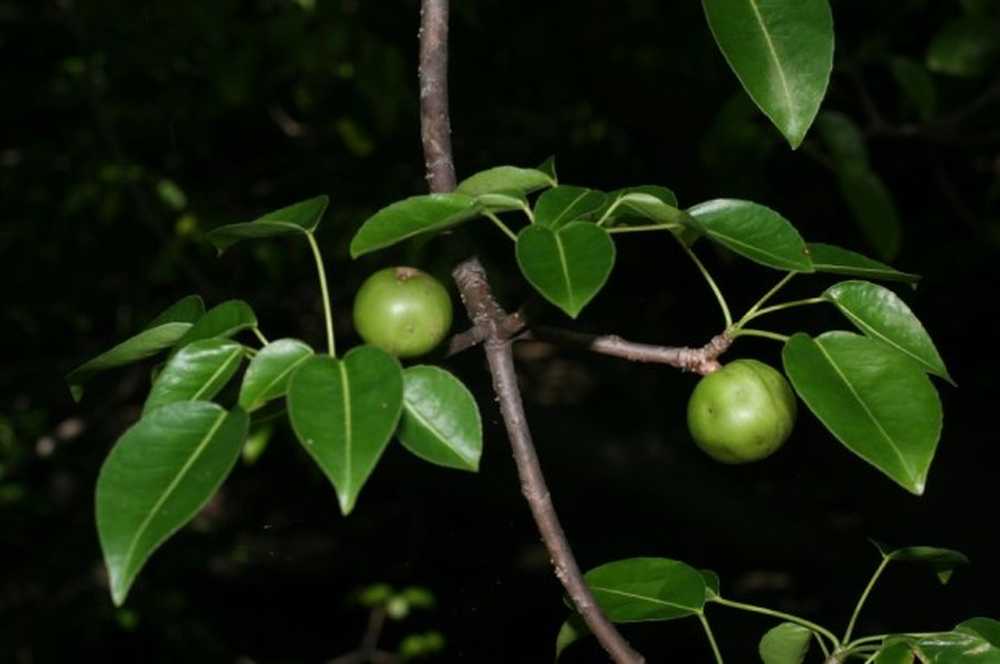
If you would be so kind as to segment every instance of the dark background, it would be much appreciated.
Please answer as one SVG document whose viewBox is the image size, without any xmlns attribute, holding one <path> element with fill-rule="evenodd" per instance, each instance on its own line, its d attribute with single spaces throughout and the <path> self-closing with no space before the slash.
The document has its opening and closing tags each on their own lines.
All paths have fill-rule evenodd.
<svg viewBox="0 0 1000 664">
<path fill-rule="evenodd" d="M 233 297 L 250 300 L 270 338 L 293 335 L 321 344 L 322 320 L 313 268 L 306 244 L 286 239 L 241 245 L 217 260 L 203 232 L 324 192 L 334 199 L 319 235 L 331 273 L 338 339 L 353 346 L 348 303 L 361 280 L 377 267 L 408 262 L 447 278 L 450 267 L 475 250 L 485 259 L 503 303 L 513 309 L 529 295 L 505 238 L 485 223 L 352 262 L 346 244 L 368 214 L 395 200 L 424 191 L 415 68 L 418 9 L 415 0 L 0 2 L 0 252 L 4 357 L 0 377 L 0 661 L 24 664 L 87 660 L 114 662 L 321 662 L 352 649 L 363 635 L 368 613 L 350 600 L 354 591 L 376 582 L 424 586 L 436 594 L 438 606 L 387 626 L 381 643 L 390 650 L 408 633 L 438 630 L 448 642 L 437 661 L 546 662 L 566 610 L 520 490 L 478 349 L 445 362 L 476 392 L 486 423 L 486 450 L 478 476 L 438 469 L 392 445 L 349 519 L 341 517 L 331 488 L 284 428 L 254 465 L 239 465 L 210 506 L 152 557 L 121 610 L 110 604 L 93 519 L 93 487 L 103 456 L 137 416 L 148 382 L 148 364 L 99 378 L 81 405 L 73 405 L 61 377 L 72 367 L 132 333 L 169 303 L 197 291 L 211 304 Z M 900 93 L 885 63 L 899 55 L 921 62 L 934 35 L 976 2 L 834 2 L 838 58 L 825 108 L 843 111 L 865 130 L 874 167 L 893 194 L 904 228 L 894 266 L 926 276 L 917 291 L 898 289 L 933 335 L 960 388 L 939 384 L 946 417 L 926 495 L 914 498 L 841 447 L 805 410 L 788 446 L 766 462 L 734 468 L 716 464 L 694 448 L 685 429 L 684 408 L 696 379 L 674 371 L 526 343 L 517 351 L 527 406 L 555 502 L 583 567 L 638 555 L 671 557 L 718 571 L 727 596 L 801 614 L 840 631 L 878 558 L 866 539 L 959 548 L 974 561 L 943 588 L 924 569 L 892 568 L 862 616 L 861 632 L 944 629 L 976 614 L 999 618 L 996 528 L 996 362 L 1000 171 L 996 66 L 977 76 L 933 75 L 940 110 L 924 121 Z M 562 182 L 606 189 L 638 184 L 669 185 L 686 205 L 717 196 L 746 197 L 779 209 L 811 240 L 832 242 L 873 255 L 828 170 L 815 134 L 795 153 L 749 104 L 711 39 L 697 2 L 455 2 L 452 25 L 451 97 L 456 163 L 460 177 L 499 163 L 532 166 L 555 153 Z M 621 237 L 618 266 L 608 286 L 578 321 L 577 328 L 663 344 L 699 345 L 721 329 L 717 307 L 691 264 L 666 237 Z M 710 661 L 696 620 L 625 627 L 650 662 Z M 699 244 L 734 308 L 742 311 L 780 275 Z M 710 613 L 724 651 L 735 662 L 754 661 L 757 638 L 774 622 L 716 607 Z M 810 308 L 773 321 L 784 332 L 847 327 L 831 310 Z M 780 364 L 777 343 L 742 339 L 729 355 Z M 566 662 L 604 661 L 592 641 L 567 651 Z M 831 279 L 799 278 L 787 294 L 812 297 Z M 551 323 L 570 324 L 552 308 Z"/>
</svg>

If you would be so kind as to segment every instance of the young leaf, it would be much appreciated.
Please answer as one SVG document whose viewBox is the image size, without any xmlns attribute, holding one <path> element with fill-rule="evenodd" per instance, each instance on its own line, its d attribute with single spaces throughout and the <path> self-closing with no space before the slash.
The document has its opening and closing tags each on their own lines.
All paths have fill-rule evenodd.
<svg viewBox="0 0 1000 664">
<path fill-rule="evenodd" d="M 573 643 L 589 635 L 590 631 L 586 624 L 580 616 L 576 614 L 572 614 L 563 623 L 557 635 L 555 650 L 555 661 L 558 661 L 562 653 Z"/>
<path fill-rule="evenodd" d="M 926 62 L 928 68 L 937 73 L 970 78 L 982 76 L 989 72 L 1000 57 L 1000 42 L 997 38 L 1000 20 L 971 16 L 965 16 L 948 23 L 935 35 L 927 51 Z"/>
<path fill-rule="evenodd" d="M 438 465 L 477 472 L 482 449 L 482 428 L 479 410 L 474 398 L 465 386 L 450 373 L 437 367 L 420 365 L 407 368 L 404 372 L 404 409 L 397 434 L 403 445 L 418 457 Z"/>
<path fill-rule="evenodd" d="M 784 347 L 783 358 L 785 371 L 798 394 L 814 414 L 842 444 L 912 493 L 922 495 L 941 431 L 942 411 L 937 393 L 924 372 L 908 358 L 880 342 L 848 332 L 828 332 L 815 339 L 803 333 L 792 336 Z"/>
<path fill-rule="evenodd" d="M 933 569 L 943 584 L 948 582 L 953 572 L 957 567 L 969 564 L 968 558 L 963 554 L 955 550 L 924 546 L 913 546 L 892 550 L 888 550 L 883 544 L 875 543 L 883 556 L 894 561 L 913 562 L 929 566 Z"/>
<path fill-rule="evenodd" d="M 301 364 L 289 381 L 287 399 L 289 416 L 297 438 L 327 476 L 335 488 L 342 513 L 346 515 L 352 510 L 363 485 L 370 475 L 390 440 L 399 420 L 403 405 L 403 375 L 399 363 L 394 357 L 375 347 L 362 346 L 351 350 L 341 359 L 325 356 L 313 356 Z"/>
<path fill-rule="evenodd" d="M 264 422 L 251 422 L 250 429 L 242 449 L 241 456 L 245 465 L 253 465 L 260 457 L 266 449 L 269 444 L 274 432 L 275 427 L 274 423 L 270 421 Z"/>
<path fill-rule="evenodd" d="M 244 239 L 262 238 L 289 234 L 312 233 L 318 225 L 329 203 L 329 196 L 321 195 L 271 212 L 251 222 L 231 224 L 217 228 L 209 232 L 206 237 L 221 253 L 234 244 Z"/>
<path fill-rule="evenodd" d="M 484 194 L 477 196 L 476 201 L 478 205 L 487 210 L 496 213 L 521 210 L 528 211 L 531 209 L 526 196 L 522 192 L 509 191 Z"/>
<path fill-rule="evenodd" d="M 541 169 L 529 169 L 510 166 L 500 166 L 476 173 L 459 183 L 456 189 L 457 193 L 474 196 L 505 191 L 514 191 L 526 194 L 545 188 L 556 186 L 557 182 L 553 171 L 547 172 Z"/>
<path fill-rule="evenodd" d="M 198 340 L 212 338 L 228 338 L 241 331 L 255 327 L 257 323 L 256 317 L 250 306 L 242 300 L 229 300 L 218 305 L 209 310 L 176 342 L 175 346 L 179 348 Z"/>
<path fill-rule="evenodd" d="M 631 219 L 639 219 L 642 223 L 675 224 L 680 224 L 698 229 L 702 228 L 687 213 L 677 208 L 675 198 L 670 190 L 661 187 L 648 186 L 632 188 L 615 193 L 617 205 L 610 217 L 617 222 L 626 222 Z"/>
<path fill-rule="evenodd" d="M 668 620 L 693 615 L 702 611 L 705 602 L 706 588 L 704 579 L 699 571 L 679 561 L 659 558 L 633 558 L 605 564 L 586 573 L 584 578 L 607 617 L 614 622 L 627 622 Z"/>
<path fill-rule="evenodd" d="M 194 324 L 205 312 L 204 302 L 199 295 L 189 295 L 176 302 L 161 313 L 143 328 L 145 330 L 152 329 L 164 324 L 178 322 Z"/>
<path fill-rule="evenodd" d="M 856 276 L 915 284 L 921 279 L 920 275 L 898 271 L 888 265 L 868 258 L 862 255 L 833 245 L 818 243 L 809 243 L 807 247 L 815 270 L 817 272 Z"/>
<path fill-rule="evenodd" d="M 765 266 L 780 270 L 812 272 L 813 267 L 804 242 L 796 229 L 784 217 L 767 207 L 747 201 L 730 199 L 716 199 L 692 207 L 688 211 L 700 226 L 699 230 L 712 240 L 747 258 Z"/>
<path fill-rule="evenodd" d="M 615 246 L 605 230 L 593 224 L 584 222 L 573 222 L 556 231 L 541 225 L 526 226 L 518 235 L 516 246 L 516 258 L 522 272 L 528 281 L 548 300 L 574 318 L 601 289 L 610 275 L 615 259 Z"/>
<path fill-rule="evenodd" d="M 243 345 L 216 337 L 192 342 L 175 353 L 158 374 L 143 408 L 144 416 L 159 407 L 181 401 L 209 401 L 225 386 L 240 366 L 243 356 Z"/>
<path fill-rule="evenodd" d="M 96 523 L 108 573 L 113 601 L 118 607 L 122 604 L 136 576 L 150 556 L 165 540 L 194 517 L 215 492 L 237 460 L 247 431 L 248 416 L 238 409 L 228 413 L 215 403 L 186 401 L 164 406 L 143 417 L 120 438 L 103 464 L 98 478 L 96 492 Z"/>
<path fill-rule="evenodd" d="M 592 218 L 604 203 L 607 197 L 603 192 L 579 187 L 561 185 L 548 190 L 540 195 L 535 204 L 534 213 L 534 222 L 557 230 L 573 221 Z"/>
<path fill-rule="evenodd" d="M 754 102 L 783 134 L 793 149 L 801 144 L 818 111 L 827 89 L 833 62 L 834 39 L 833 22 L 828 0 L 796 0 L 792 2 L 762 2 L 758 0 L 703 0 L 703 6 L 713 35 L 729 64 Z"/>
<path fill-rule="evenodd" d="M 720 579 L 717 573 L 711 570 L 703 569 L 700 572 L 704 580 L 706 588 L 706 602 L 721 597 L 720 586 Z"/>
<path fill-rule="evenodd" d="M 252 412 L 264 406 L 267 402 L 282 396 L 286 393 L 289 378 L 296 368 L 313 355 L 313 351 L 306 343 L 293 339 L 281 339 L 270 343 L 260 350 L 251 361 L 244 376 L 239 396 L 239 406 L 248 412 Z"/>
<path fill-rule="evenodd" d="M 351 241 L 350 252 L 353 258 L 390 246 L 419 235 L 444 230 L 480 215 L 482 210 L 473 195 L 462 193 L 441 193 L 410 197 L 385 207 L 366 220 Z"/>
<path fill-rule="evenodd" d="M 854 164 L 842 164 L 838 167 L 837 175 L 839 187 L 854 220 L 870 244 L 882 259 L 891 260 L 898 254 L 902 235 L 902 227 L 892 195 L 879 176 L 866 166 Z"/>
<path fill-rule="evenodd" d="M 822 297 L 832 303 L 856 326 L 869 337 L 880 340 L 915 361 L 925 370 L 954 384 L 933 342 L 920 322 L 905 303 L 892 291 L 876 284 L 863 281 L 849 281 L 836 284 L 825 291 Z"/>
<path fill-rule="evenodd" d="M 758 649 L 763 664 L 802 664 L 808 652 L 812 637 L 812 632 L 803 626 L 789 622 L 784 622 L 769 630 L 761 639 Z"/>
</svg>

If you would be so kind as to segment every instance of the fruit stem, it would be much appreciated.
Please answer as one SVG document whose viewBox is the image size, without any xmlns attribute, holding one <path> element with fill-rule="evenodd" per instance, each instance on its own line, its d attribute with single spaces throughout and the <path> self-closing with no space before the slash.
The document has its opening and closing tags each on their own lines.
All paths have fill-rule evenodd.
<svg viewBox="0 0 1000 664">
<path fill-rule="evenodd" d="M 313 253 L 317 269 L 319 280 L 324 311 L 328 349 L 329 354 L 335 357 L 336 353 L 331 306 L 324 265 L 320 249 L 312 232 L 307 232 L 306 235 Z"/>
<path fill-rule="evenodd" d="M 704 612 L 699 612 L 697 615 L 702 625 L 711 648 L 717 664 L 724 664 L 724 661 L 713 633 Z"/>
<path fill-rule="evenodd" d="M 628 233 L 634 233 L 651 231 L 674 230 L 683 228 L 682 224 L 668 223 L 666 224 L 638 225 L 639 226 L 624 226 L 607 229 L 607 232 L 611 234 Z"/>
<path fill-rule="evenodd" d="M 733 327 L 733 322 L 729 307 L 717 284 L 705 266 L 691 249 L 681 240 L 677 238 L 682 248 L 693 261 L 710 287 L 719 304 L 723 314 L 727 330 Z"/>
<path fill-rule="evenodd" d="M 883 555 L 882 561 L 875 571 L 860 597 L 849 622 L 843 638 L 844 642 L 848 642 L 855 626 L 857 619 L 862 608 L 878 579 L 891 560 L 891 557 Z"/>
<path fill-rule="evenodd" d="M 714 597 L 711 601 L 732 608 L 770 616 L 798 624 L 811 630 L 816 634 L 821 635 L 829 639 L 835 652 L 840 649 L 840 642 L 832 632 L 817 624 L 794 615 L 750 604 L 738 602 L 720 597 Z"/>
<path fill-rule="evenodd" d="M 517 242 L 517 235 L 493 213 L 487 210 L 482 213 L 486 216 L 504 232 L 512 241 Z"/>
</svg>

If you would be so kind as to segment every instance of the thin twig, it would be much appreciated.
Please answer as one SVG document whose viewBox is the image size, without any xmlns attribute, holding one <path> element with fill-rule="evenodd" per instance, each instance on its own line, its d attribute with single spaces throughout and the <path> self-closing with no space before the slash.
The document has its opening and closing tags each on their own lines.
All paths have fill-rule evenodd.
<svg viewBox="0 0 1000 664">
<path fill-rule="evenodd" d="M 448 93 L 448 26 L 449 0 L 422 0 L 419 55 L 420 106 L 421 110 L 421 133 L 427 180 L 432 192 L 450 192 L 456 187 L 456 179 L 452 153 Z"/>
</svg>

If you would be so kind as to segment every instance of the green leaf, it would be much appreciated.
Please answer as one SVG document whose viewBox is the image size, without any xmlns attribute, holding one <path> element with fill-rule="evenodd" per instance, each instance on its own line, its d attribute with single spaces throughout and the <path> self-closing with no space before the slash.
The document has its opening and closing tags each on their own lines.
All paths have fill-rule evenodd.
<svg viewBox="0 0 1000 664">
<path fill-rule="evenodd" d="M 234 244 L 242 240 L 312 232 L 316 229 L 329 203 L 329 196 L 322 195 L 273 211 L 250 222 L 226 225 L 210 231 L 206 237 L 221 253 Z"/>
<path fill-rule="evenodd" d="M 212 338 L 228 338 L 241 331 L 257 327 L 257 319 L 251 307 L 245 302 L 241 300 L 229 300 L 218 305 L 209 310 L 176 342 L 175 346 L 179 348 L 198 340 Z"/>
<path fill-rule="evenodd" d="M 971 628 L 961 626 L 952 632 L 919 636 L 903 636 L 917 649 L 922 662 L 929 662 L 935 664 L 1000 664 L 1000 647 L 988 637 L 979 633 L 975 627 Z"/>
<path fill-rule="evenodd" d="M 894 57 L 889 61 L 890 70 L 903 96 L 916 111 L 918 116 L 925 121 L 931 120 L 936 113 L 938 105 L 938 95 L 934 80 L 924 66 L 907 58 L 899 57 Z"/>
<path fill-rule="evenodd" d="M 877 654 L 872 664 L 914 664 L 915 656 L 913 649 L 906 641 L 894 641 L 892 642 L 887 642 Z"/>
<path fill-rule="evenodd" d="M 848 281 L 836 284 L 825 291 L 822 297 L 832 303 L 857 327 L 869 337 L 880 340 L 918 363 L 924 370 L 941 377 L 954 384 L 933 342 L 920 322 L 905 303 L 892 291 L 879 285 L 864 281 Z"/>
<path fill-rule="evenodd" d="M 480 215 L 482 210 L 474 197 L 463 193 L 440 193 L 410 197 L 385 207 L 366 220 L 351 241 L 350 252 L 353 258 L 390 246 L 419 235 L 444 230 Z"/>
<path fill-rule="evenodd" d="M 803 333 L 792 335 L 783 350 L 784 368 L 796 391 L 809 408 L 842 444 L 912 493 L 922 495 L 941 431 L 942 412 L 938 394 L 922 369 L 909 359 L 881 342 L 847 332 L 828 332 L 815 339 Z"/>
<path fill-rule="evenodd" d="M 445 370 L 432 366 L 419 365 L 407 368 L 403 373 L 404 387 L 404 408 L 398 432 L 401 443 L 415 455 L 433 464 L 477 472 L 482 450 L 482 428 L 479 410 L 474 398 L 462 382 Z"/>
<path fill-rule="evenodd" d="M 556 186 L 557 182 L 554 173 L 554 161 L 551 172 L 544 171 L 545 165 L 539 169 L 531 169 L 508 166 L 495 167 L 475 174 L 467 178 L 458 184 L 455 192 L 471 196 L 478 196 L 484 194 L 508 191 L 520 192 L 526 194 L 545 188 Z"/>
<path fill-rule="evenodd" d="M 745 257 L 765 266 L 781 270 L 812 272 L 813 267 L 804 242 L 796 229 L 787 220 L 774 210 L 752 202 L 732 199 L 715 199 L 692 207 L 688 211 L 700 226 L 700 231 L 712 240 Z"/>
<path fill-rule="evenodd" d="M 835 162 L 840 164 L 857 165 L 867 167 L 869 163 L 869 157 L 864 136 L 859 127 L 845 114 L 835 111 L 823 111 L 817 118 L 816 125 L 820 136 L 830 152 Z"/>
<path fill-rule="evenodd" d="M 915 284 L 921 279 L 920 275 L 898 271 L 888 265 L 868 258 L 855 252 L 832 245 L 810 242 L 807 246 L 815 271 L 819 272 L 864 277 L 889 281 L 894 281 Z"/>
<path fill-rule="evenodd" d="M 566 619 L 560 628 L 556 638 L 555 655 L 555 661 L 558 661 L 562 653 L 573 643 L 587 636 L 591 633 L 585 622 L 579 615 L 573 614 Z"/>
<path fill-rule="evenodd" d="M 679 224 L 700 229 L 701 227 L 685 212 L 676 207 L 676 199 L 671 191 L 663 187 L 649 186 L 642 186 L 619 191 L 611 194 L 617 204 L 614 210 L 611 214 L 611 218 L 618 223 L 627 222 L 631 219 L 639 219 L 642 223 Z"/>
<path fill-rule="evenodd" d="M 403 405 L 403 374 L 397 359 L 376 347 L 362 346 L 351 350 L 341 359 L 325 356 L 314 356 L 306 360 L 293 374 L 288 386 L 287 404 L 292 427 L 301 443 L 327 476 L 335 488 L 342 513 L 346 515 L 352 510 L 363 485 L 370 475 L 390 440 L 399 420 Z"/>
<path fill-rule="evenodd" d="M 534 222 L 556 230 L 574 221 L 593 218 L 596 212 L 601 209 L 607 197 L 603 192 L 580 187 L 560 185 L 542 193 L 537 199 L 534 209 Z"/>
<path fill-rule="evenodd" d="M 204 302 L 201 297 L 197 295 L 189 295 L 176 302 L 162 312 L 142 329 L 146 330 L 151 329 L 164 324 L 178 322 L 194 324 L 205 312 Z"/>
<path fill-rule="evenodd" d="M 181 401 L 209 401 L 226 385 L 240 366 L 243 356 L 243 345 L 216 337 L 192 342 L 175 353 L 158 374 L 143 408 L 143 416 L 162 406 Z"/>
<path fill-rule="evenodd" d="M 796 0 L 792 2 L 762 2 L 758 0 L 703 0 L 704 10 L 714 37 L 729 64 L 754 102 L 783 134 L 793 149 L 799 146 L 815 117 L 826 92 L 833 64 L 834 36 L 832 14 L 827 0 Z"/>
<path fill-rule="evenodd" d="M 789 622 L 784 622 L 769 630 L 761 639 L 758 649 L 760 657 L 764 664 L 802 664 L 808 652 L 812 637 L 812 632 L 803 626 Z"/>
<path fill-rule="evenodd" d="M 1000 28 L 1000 22 L 977 16 L 965 16 L 946 24 L 934 37 L 928 49 L 926 60 L 927 67 L 933 72 L 963 77 L 978 77 L 989 73 L 1000 54 L 1000 39 L 997 35 Z"/>
<path fill-rule="evenodd" d="M 935 547 L 921 546 L 913 546 L 891 550 L 882 544 L 874 542 L 884 557 L 894 561 L 913 562 L 930 566 L 936 573 L 942 584 L 948 583 L 953 572 L 957 567 L 969 564 L 968 558 L 960 552 L 954 550 Z"/>
<path fill-rule="evenodd" d="M 508 192 L 500 192 L 483 194 L 476 197 L 476 203 L 485 209 L 495 213 L 499 213 L 518 210 L 527 211 L 532 210 L 526 197 L 523 193 L 514 191 Z"/>
<path fill-rule="evenodd" d="M 113 602 L 121 606 L 137 574 L 154 551 L 175 532 L 191 520 L 213 495 L 237 460 L 247 431 L 248 416 L 238 409 L 228 413 L 218 405 L 206 402 L 188 401 L 167 405 L 142 418 L 119 439 L 102 466 L 96 487 L 96 521 L 100 541 L 108 571 Z"/>
<path fill-rule="evenodd" d="M 545 298 L 574 318 L 601 289 L 609 277 L 615 261 L 615 246 L 605 230 L 593 224 L 585 222 L 573 222 L 556 231 L 542 225 L 533 225 L 523 228 L 517 237 L 516 248 L 517 261 L 524 276 Z"/>
<path fill-rule="evenodd" d="M 545 174 L 549 179 L 552 184 L 550 185 L 555 187 L 558 183 L 558 179 L 555 161 L 555 156 L 549 156 L 542 164 L 538 166 L 537 170 Z"/>
<path fill-rule="evenodd" d="M 704 580 L 706 588 L 706 602 L 721 597 L 720 586 L 720 579 L 717 573 L 711 570 L 703 569 L 700 572 Z"/>
<path fill-rule="evenodd" d="M 241 454 L 243 462 L 247 465 L 253 465 L 260 457 L 268 446 L 273 435 L 275 427 L 272 421 L 267 421 L 263 422 L 252 422 L 244 445 Z"/>
<path fill-rule="evenodd" d="M 854 220 L 869 243 L 883 260 L 892 260 L 898 253 L 901 241 L 902 227 L 892 195 L 879 176 L 865 166 L 842 164 L 837 171 L 838 185 Z"/>
<path fill-rule="evenodd" d="M 978 636 L 995 648 L 1000 648 L 1000 621 L 983 617 L 976 617 L 963 622 L 956 627 L 956 631 L 974 634 Z"/>
<path fill-rule="evenodd" d="M 702 611 L 705 602 L 706 586 L 704 579 L 699 571 L 682 562 L 659 558 L 633 558 L 605 564 L 586 573 L 584 578 L 607 617 L 614 622 L 627 622 L 668 620 L 693 615 Z"/>
<path fill-rule="evenodd" d="M 296 339 L 281 339 L 270 343 L 260 350 L 251 361 L 244 376 L 239 396 L 239 406 L 248 412 L 252 412 L 264 406 L 267 402 L 280 397 L 286 393 L 289 379 L 292 373 L 313 354 L 313 350 L 306 344 Z"/>
</svg>

